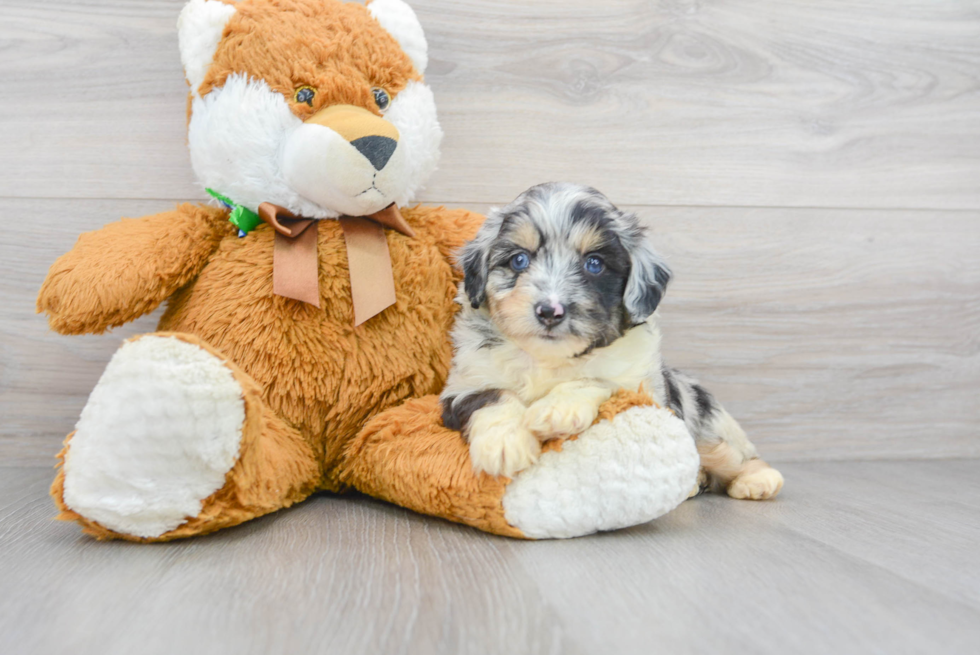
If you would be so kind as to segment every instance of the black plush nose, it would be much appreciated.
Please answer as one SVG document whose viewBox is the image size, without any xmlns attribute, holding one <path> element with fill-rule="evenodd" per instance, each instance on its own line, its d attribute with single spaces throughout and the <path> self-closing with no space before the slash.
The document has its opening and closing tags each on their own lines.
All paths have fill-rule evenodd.
<svg viewBox="0 0 980 655">
<path fill-rule="evenodd" d="M 389 137 L 377 136 L 362 137 L 350 142 L 364 157 L 368 159 L 375 169 L 379 171 L 383 169 L 396 149 L 397 147 L 397 141 Z"/>
<path fill-rule="evenodd" d="M 553 305 L 549 303 L 538 303 L 535 307 L 535 311 L 538 321 L 544 325 L 550 327 L 554 326 L 562 322 L 565 316 L 564 308 L 561 304 Z"/>
</svg>

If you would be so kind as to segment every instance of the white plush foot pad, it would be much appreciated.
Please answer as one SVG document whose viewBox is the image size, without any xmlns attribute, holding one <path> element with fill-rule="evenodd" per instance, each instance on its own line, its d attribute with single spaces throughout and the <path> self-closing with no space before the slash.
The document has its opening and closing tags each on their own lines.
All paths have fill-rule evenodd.
<svg viewBox="0 0 980 655">
<path fill-rule="evenodd" d="M 237 460 L 245 414 L 242 388 L 222 361 L 201 348 L 173 337 L 147 336 L 124 344 L 111 360 L 83 410 L 65 460 L 64 502 L 75 512 L 117 532 L 142 537 L 157 537 L 201 513 L 202 501 L 223 486 L 226 474 Z"/>
<path fill-rule="evenodd" d="M 503 500 L 506 520 L 530 538 L 568 538 L 645 523 L 670 511 L 686 499 L 697 480 L 700 461 L 693 440 L 683 423 L 666 410 L 655 407 L 633 407 L 590 428 L 575 440 L 564 442 L 562 450 L 545 452 L 536 465 L 518 474 L 507 487 Z"/>
</svg>

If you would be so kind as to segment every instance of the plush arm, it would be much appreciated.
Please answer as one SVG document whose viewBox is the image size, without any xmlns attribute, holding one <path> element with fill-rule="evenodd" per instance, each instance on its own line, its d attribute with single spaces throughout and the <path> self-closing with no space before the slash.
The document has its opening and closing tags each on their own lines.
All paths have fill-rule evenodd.
<svg viewBox="0 0 980 655">
<path fill-rule="evenodd" d="M 182 203 L 172 211 L 136 219 L 124 219 L 80 236 L 74 248 L 53 264 L 41 288 L 37 302 L 37 311 L 47 313 L 51 328 L 64 334 L 101 333 L 112 327 L 121 325 L 153 310 L 170 295 L 197 275 L 223 236 L 235 229 L 225 220 L 225 210 Z"/>
</svg>

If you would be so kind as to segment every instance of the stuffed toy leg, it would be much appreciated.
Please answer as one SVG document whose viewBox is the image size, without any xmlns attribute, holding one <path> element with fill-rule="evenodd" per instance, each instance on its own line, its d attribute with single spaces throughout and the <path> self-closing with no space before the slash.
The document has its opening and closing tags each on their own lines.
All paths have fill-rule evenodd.
<svg viewBox="0 0 980 655">
<path fill-rule="evenodd" d="M 576 438 L 546 442 L 539 462 L 510 479 L 472 472 L 468 448 L 459 433 L 441 426 L 441 407 L 437 396 L 423 397 L 386 411 L 368 423 L 349 448 L 345 480 L 364 493 L 422 512 L 502 535 L 536 539 L 573 537 L 645 523 L 670 511 L 696 490 L 700 459 L 685 424 L 641 393 L 620 392 L 602 406 L 594 425 Z"/>
<path fill-rule="evenodd" d="M 74 431 L 59 454 L 60 468 L 50 491 L 63 519 L 77 521 L 85 532 L 100 539 L 119 538 L 135 541 L 162 541 L 211 532 L 284 508 L 311 495 L 321 480 L 321 467 L 307 440 L 269 409 L 256 382 L 221 354 L 193 335 L 159 332 L 128 340 L 113 357 L 88 401 Z"/>
<path fill-rule="evenodd" d="M 268 408 L 256 383 L 233 363 L 193 335 L 156 332 L 128 341 L 115 355 L 86 405 L 75 432 L 67 439 L 52 492 L 64 520 L 76 520 L 91 536 L 139 541 L 162 541 L 211 532 L 292 505 L 317 490 L 324 475 L 314 451 L 303 437 Z M 643 523 L 668 512 L 688 496 L 696 482 L 700 459 L 682 422 L 641 394 L 620 393 L 604 405 L 594 426 L 576 438 L 548 445 L 537 464 L 510 479 L 474 473 L 461 435 L 442 426 L 437 396 L 412 400 L 378 415 L 346 446 L 340 467 L 341 481 L 365 493 L 419 511 L 501 535 L 529 538 L 571 537 Z"/>
</svg>

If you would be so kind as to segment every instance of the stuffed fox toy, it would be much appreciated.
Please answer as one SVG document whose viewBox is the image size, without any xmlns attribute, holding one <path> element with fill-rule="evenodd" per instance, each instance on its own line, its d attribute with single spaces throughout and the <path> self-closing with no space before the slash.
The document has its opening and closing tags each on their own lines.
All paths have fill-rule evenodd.
<svg viewBox="0 0 980 655">
<path fill-rule="evenodd" d="M 459 276 L 452 255 L 478 228 L 484 217 L 469 211 L 407 205 L 436 167 L 441 136 L 432 93 L 424 82 L 428 46 L 417 18 L 402 0 L 375 0 L 366 5 L 329 0 L 190 0 L 178 19 L 180 53 L 190 90 L 188 140 L 194 172 L 214 200 L 211 205 L 181 205 L 166 213 L 113 223 L 81 236 L 74 248 L 54 263 L 40 292 L 37 307 L 62 334 L 100 333 L 168 304 L 156 332 L 129 340 L 114 354 L 65 444 L 52 494 L 63 519 L 76 521 L 93 537 L 155 542 L 211 532 L 297 503 L 316 491 L 354 488 L 409 508 L 500 534 L 529 538 L 568 537 L 645 522 L 672 509 L 688 495 L 697 477 L 698 457 L 684 424 L 641 394 L 619 394 L 605 405 L 596 423 L 577 438 L 548 448 L 537 464 L 509 479 L 474 473 L 461 435 L 441 426 L 438 399 L 452 357 L 449 337 Z"/>
</svg>

